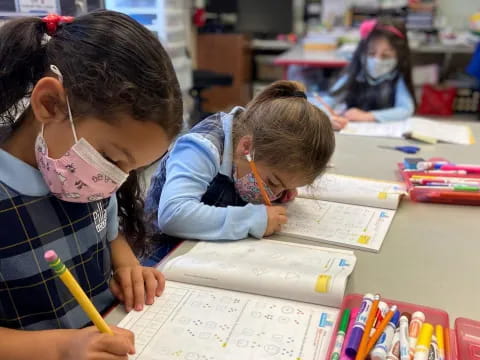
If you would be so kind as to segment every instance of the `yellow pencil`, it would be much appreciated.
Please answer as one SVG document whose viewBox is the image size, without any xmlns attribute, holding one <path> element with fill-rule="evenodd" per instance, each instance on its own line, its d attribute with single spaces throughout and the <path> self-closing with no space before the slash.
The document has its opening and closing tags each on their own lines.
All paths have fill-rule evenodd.
<svg viewBox="0 0 480 360">
<path fill-rule="evenodd" d="M 265 189 L 263 183 L 263 181 L 260 176 L 257 169 L 255 164 L 249 153 L 245 155 L 249 163 L 252 172 L 255 178 L 266 206 L 271 206 L 271 202 Z"/>
<path fill-rule="evenodd" d="M 111 329 L 99 313 L 73 276 L 60 259 L 54 250 L 45 251 L 44 257 L 51 267 L 60 278 L 90 319 L 93 322 L 100 332 L 114 335 Z"/>
</svg>

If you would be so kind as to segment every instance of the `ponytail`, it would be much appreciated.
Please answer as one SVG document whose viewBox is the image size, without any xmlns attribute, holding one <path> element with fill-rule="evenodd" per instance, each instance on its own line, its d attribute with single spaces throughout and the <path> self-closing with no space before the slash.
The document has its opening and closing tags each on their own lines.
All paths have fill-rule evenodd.
<svg viewBox="0 0 480 360">
<path fill-rule="evenodd" d="M 40 18 L 21 18 L 7 23 L 0 28 L 0 126 L 11 128 L 16 119 L 23 109 L 21 100 L 29 95 L 35 84 L 43 75 L 45 67 L 45 46 L 41 43 L 45 33 L 45 27 Z"/>
</svg>

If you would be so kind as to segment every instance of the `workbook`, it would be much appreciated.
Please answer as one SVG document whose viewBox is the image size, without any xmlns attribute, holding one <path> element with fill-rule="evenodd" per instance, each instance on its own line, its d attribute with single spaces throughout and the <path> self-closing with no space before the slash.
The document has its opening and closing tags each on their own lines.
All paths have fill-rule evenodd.
<svg viewBox="0 0 480 360">
<path fill-rule="evenodd" d="M 324 360 L 348 279 L 356 263 L 354 252 L 268 240 L 245 240 L 233 242 L 200 242 L 186 254 L 171 259 L 164 265 L 163 272 L 167 280 L 164 294 L 141 312 L 130 312 L 118 326 L 132 330 L 135 334 L 136 354 L 130 359 L 147 360 L 171 360 L 175 359 L 198 360 Z"/>
<path fill-rule="evenodd" d="M 282 227 L 282 234 L 309 240 L 375 252 L 379 251 L 390 226 L 401 198 L 405 192 L 405 188 L 401 183 L 389 182 L 330 174 L 326 174 L 318 179 L 310 186 L 300 188 L 298 198 L 288 205 L 288 223 Z"/>
<path fill-rule="evenodd" d="M 350 122 L 341 132 L 342 134 L 351 135 L 400 138 L 405 137 L 410 138 L 429 143 L 444 142 L 448 143 L 466 145 L 473 144 L 475 140 L 470 127 L 463 125 L 459 125 L 417 117 L 413 117 L 405 121 L 383 123 L 361 122 Z"/>
</svg>

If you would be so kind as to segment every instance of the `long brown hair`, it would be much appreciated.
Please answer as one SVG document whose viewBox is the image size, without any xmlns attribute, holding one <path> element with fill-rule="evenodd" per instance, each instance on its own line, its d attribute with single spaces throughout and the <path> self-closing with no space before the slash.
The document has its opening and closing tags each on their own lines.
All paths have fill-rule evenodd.
<svg viewBox="0 0 480 360">
<path fill-rule="evenodd" d="M 45 25 L 40 18 L 23 18 L 6 23 L 0 30 L 0 130 L 6 133 L 18 127 L 23 119 L 16 116 L 24 110 L 22 100 L 28 98 L 37 81 L 45 76 L 50 64 L 55 64 L 61 69 L 73 116 L 78 118 L 94 116 L 105 121 L 114 122 L 118 114 L 130 114 L 135 120 L 157 122 L 172 139 L 182 128 L 182 103 L 180 87 L 170 60 L 165 50 L 151 32 L 127 15 L 111 11 L 97 11 L 77 18 L 71 23 L 61 24 L 49 41 L 44 41 L 46 32 Z M 120 227 L 134 249 L 141 252 L 144 246 L 146 234 L 143 218 L 143 205 L 136 171 L 132 171 L 128 179 L 117 192 Z"/>
<path fill-rule="evenodd" d="M 259 94 L 246 106 L 246 110 L 238 115 L 233 124 L 233 140 L 235 146 L 241 137 L 248 135 L 252 136 L 252 146 L 255 151 L 255 159 L 272 167 L 289 171 L 293 174 L 301 174 L 310 184 L 324 170 L 334 151 L 335 141 L 333 130 L 328 117 L 317 107 L 308 102 L 304 94 L 305 88 L 301 83 L 290 81 L 277 81 L 269 86 Z"/>
</svg>

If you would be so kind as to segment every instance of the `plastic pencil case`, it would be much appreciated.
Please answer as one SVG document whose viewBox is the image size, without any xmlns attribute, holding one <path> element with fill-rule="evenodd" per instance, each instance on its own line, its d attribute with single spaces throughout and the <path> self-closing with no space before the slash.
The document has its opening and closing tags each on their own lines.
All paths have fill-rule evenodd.
<svg viewBox="0 0 480 360">
<path fill-rule="evenodd" d="M 435 176 L 435 175 L 421 171 L 405 171 L 404 165 L 402 163 L 398 163 L 398 167 L 401 175 L 404 181 L 411 200 L 419 202 L 425 202 L 464 205 L 480 205 L 480 192 L 470 192 L 456 191 L 445 189 L 420 188 L 413 186 L 411 179 L 412 176 L 417 175 L 422 175 Z M 471 178 L 478 178 L 480 182 L 480 175 L 476 174 L 458 175 L 460 174 L 445 174 L 443 175 L 437 175 L 443 177 L 451 177 L 462 178 L 466 177 Z"/>
<path fill-rule="evenodd" d="M 455 322 L 455 329 L 450 329 L 449 314 L 442 310 L 424 306 L 382 298 L 382 301 L 386 302 L 389 306 L 397 305 L 400 312 L 406 312 L 413 313 L 418 310 L 425 314 L 425 321 L 434 325 L 441 325 L 444 329 L 445 352 L 446 360 L 471 360 L 480 359 L 480 322 L 463 318 L 457 318 Z M 343 311 L 348 308 L 351 309 L 360 307 L 363 297 L 361 294 L 351 294 L 344 297 L 336 323 L 331 337 L 326 359 L 329 360 L 336 340 L 336 336 Z"/>
</svg>

